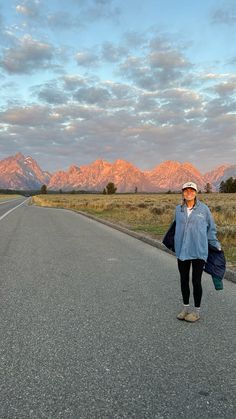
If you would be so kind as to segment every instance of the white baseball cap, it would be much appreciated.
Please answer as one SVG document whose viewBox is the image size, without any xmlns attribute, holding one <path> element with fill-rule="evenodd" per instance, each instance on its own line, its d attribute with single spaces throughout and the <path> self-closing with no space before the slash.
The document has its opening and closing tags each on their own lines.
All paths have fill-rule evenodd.
<svg viewBox="0 0 236 419">
<path fill-rule="evenodd" d="M 198 192 L 197 185 L 193 182 L 189 182 L 185 183 L 182 187 L 182 191 L 183 190 L 187 188 L 191 188 L 195 190 L 197 192 Z"/>
</svg>

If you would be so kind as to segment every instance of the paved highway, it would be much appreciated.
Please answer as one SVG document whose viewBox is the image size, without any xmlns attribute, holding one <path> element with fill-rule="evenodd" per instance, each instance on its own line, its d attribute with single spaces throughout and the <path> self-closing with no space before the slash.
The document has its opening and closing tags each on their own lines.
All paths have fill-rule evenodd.
<svg viewBox="0 0 236 419">
<path fill-rule="evenodd" d="M 111 228 L 69 211 L 34 207 L 25 203 L 0 220 L 0 340 L 0 419 L 60 419 L 142 419 L 193 418 L 232 419 L 236 417 L 235 394 L 235 338 L 236 284 L 225 281 L 223 292 L 215 292 L 209 276 L 204 276 L 203 283 L 204 290 L 202 319 L 195 324 L 178 321 L 175 316 L 181 306 L 181 301 L 176 262 L 172 256 Z"/>
<path fill-rule="evenodd" d="M 0 220 L 2 216 L 3 219 L 4 217 L 5 213 L 6 214 L 14 208 L 16 207 L 25 201 L 26 201 L 26 198 L 24 197 L 20 197 L 18 198 L 8 198 L 0 199 Z"/>
</svg>

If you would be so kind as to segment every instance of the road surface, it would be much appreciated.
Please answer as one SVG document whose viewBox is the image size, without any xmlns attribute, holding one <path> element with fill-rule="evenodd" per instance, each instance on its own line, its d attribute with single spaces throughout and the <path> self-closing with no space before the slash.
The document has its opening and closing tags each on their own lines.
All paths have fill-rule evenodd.
<svg viewBox="0 0 236 419">
<path fill-rule="evenodd" d="M 181 307 L 181 300 L 178 275 L 175 258 L 170 255 L 125 234 L 70 211 L 28 206 L 26 202 L 0 220 L 0 314 L 1 318 L 0 335 L 0 419 L 60 419 L 138 419 L 197 418 L 232 419 L 236 417 L 235 394 L 235 338 L 236 284 L 224 281 L 224 292 L 215 292 L 210 276 L 204 275 L 203 282 L 202 320 L 194 324 L 177 321 L 176 314 Z"/>
<path fill-rule="evenodd" d="M 26 202 L 26 198 L 24 197 L 21 197 L 17 198 L 6 198 L 0 199 L 0 219 L 2 218 L 6 218 L 4 217 L 7 216 L 8 212 L 13 210 L 24 202 Z"/>
</svg>

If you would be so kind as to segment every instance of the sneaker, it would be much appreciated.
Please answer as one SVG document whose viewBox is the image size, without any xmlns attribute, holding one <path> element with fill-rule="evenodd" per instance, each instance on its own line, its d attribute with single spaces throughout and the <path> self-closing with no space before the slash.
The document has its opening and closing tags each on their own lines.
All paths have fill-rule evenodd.
<svg viewBox="0 0 236 419">
<path fill-rule="evenodd" d="M 177 316 L 177 319 L 181 320 L 185 320 L 186 316 L 190 313 L 188 312 L 187 311 L 183 309 Z"/>
<path fill-rule="evenodd" d="M 185 317 L 185 320 L 189 322 L 195 322 L 200 319 L 200 318 L 199 314 L 195 312 L 190 312 L 192 313 L 188 313 Z"/>
</svg>

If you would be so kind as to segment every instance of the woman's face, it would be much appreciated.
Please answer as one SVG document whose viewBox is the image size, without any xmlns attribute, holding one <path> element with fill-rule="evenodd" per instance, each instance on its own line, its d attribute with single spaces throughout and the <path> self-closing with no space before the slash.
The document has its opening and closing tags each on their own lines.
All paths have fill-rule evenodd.
<svg viewBox="0 0 236 419">
<path fill-rule="evenodd" d="M 190 201 L 195 199 L 196 195 L 196 191 L 192 188 L 185 188 L 183 191 L 183 196 L 185 200 Z"/>
</svg>

